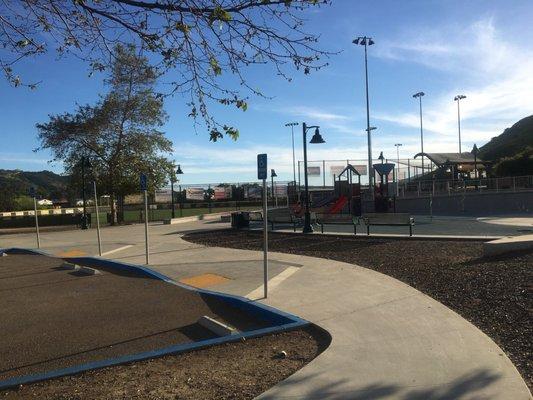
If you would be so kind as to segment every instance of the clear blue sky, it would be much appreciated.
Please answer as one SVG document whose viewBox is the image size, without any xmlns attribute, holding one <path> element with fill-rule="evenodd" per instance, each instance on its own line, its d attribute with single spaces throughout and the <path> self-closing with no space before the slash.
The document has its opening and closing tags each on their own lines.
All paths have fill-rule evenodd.
<svg viewBox="0 0 533 400">
<path fill-rule="evenodd" d="M 280 179 L 292 179 L 292 162 L 290 132 L 283 124 L 294 121 L 320 125 L 326 144 L 310 147 L 309 159 L 365 159 L 366 153 L 363 47 L 351 45 L 351 40 L 358 35 L 374 36 L 376 44 L 369 49 L 371 108 L 371 124 L 378 127 L 373 140 L 374 158 L 383 150 L 386 157 L 396 158 L 394 143 L 402 143 L 401 157 L 413 156 L 420 149 L 418 107 L 411 94 L 424 90 L 425 151 L 457 151 L 457 115 L 453 97 L 460 93 L 469 96 L 462 104 L 463 151 L 470 150 L 474 143 L 481 145 L 521 118 L 533 113 L 533 27 L 533 6 L 530 0 L 491 1 L 487 0 L 454 1 L 418 0 L 358 2 L 350 0 L 334 0 L 333 4 L 308 14 L 307 30 L 321 34 L 321 47 L 342 53 L 332 57 L 328 68 L 306 76 L 296 72 L 291 84 L 277 77 L 272 69 L 249 70 L 250 81 L 273 99 L 251 98 L 248 111 L 217 110 L 217 117 L 238 127 L 242 135 L 237 142 L 226 139 L 217 143 L 208 142 L 208 134 L 200 130 L 196 135 L 182 98 L 169 99 L 164 105 L 170 117 L 164 129 L 174 144 L 174 157 L 184 170 L 183 183 L 254 181 L 256 153 L 269 153 L 269 167 L 276 168 Z M 12 87 L 0 80 L 0 130 L 2 141 L 0 149 L 0 168 L 11 169 L 63 171 L 61 164 L 49 164 L 50 155 L 45 152 L 31 152 L 37 145 L 35 123 L 47 121 L 47 115 L 73 110 L 76 103 L 94 102 L 102 91 L 101 76 L 88 77 L 87 66 L 74 59 L 56 60 L 54 53 L 23 64 L 21 74 L 43 81 L 36 91 Z M 301 132 L 297 130 L 297 159 L 301 159 Z"/>
</svg>

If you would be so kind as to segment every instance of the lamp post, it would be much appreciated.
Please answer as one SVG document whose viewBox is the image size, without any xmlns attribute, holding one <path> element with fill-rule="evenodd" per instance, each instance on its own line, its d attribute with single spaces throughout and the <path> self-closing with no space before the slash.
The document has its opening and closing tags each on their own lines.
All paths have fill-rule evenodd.
<svg viewBox="0 0 533 400">
<path fill-rule="evenodd" d="M 373 197 L 373 190 L 371 190 L 374 183 L 375 175 L 372 164 L 371 138 L 372 140 L 371 131 L 378 129 L 376 128 L 378 127 L 373 126 L 368 128 L 364 130 L 367 131 L 367 139 L 369 144 L 369 148 L 370 150 L 368 156 L 368 160 L 369 164 L 368 167 L 369 185 L 369 189 Z"/>
<path fill-rule="evenodd" d="M 397 143 L 393 145 L 396 147 L 397 155 L 397 167 L 396 186 L 396 193 L 398 197 L 399 195 L 399 171 L 400 165 L 399 148 L 404 144 L 398 143 Z"/>
<path fill-rule="evenodd" d="M 422 97 L 426 94 L 423 92 L 417 92 L 419 93 L 415 93 L 412 97 L 414 98 L 418 98 L 419 100 L 419 105 L 420 123 L 420 127 L 421 147 L 421 153 L 423 153 L 424 153 L 423 136 L 423 128 L 422 107 Z M 424 173 L 424 155 L 422 154 L 422 176 Z"/>
<path fill-rule="evenodd" d="M 277 197 L 275 191 L 274 181 L 274 177 L 277 177 L 277 175 L 274 169 L 271 169 L 271 181 L 272 199 L 275 200 L 275 205 L 277 208 Z"/>
<path fill-rule="evenodd" d="M 459 145 L 459 153 L 461 153 L 461 130 L 460 111 L 460 100 L 464 99 L 467 97 L 464 95 L 457 95 L 456 97 L 455 95 L 454 101 L 457 101 L 457 105 L 458 121 L 458 127 Z"/>
<path fill-rule="evenodd" d="M 174 189 L 174 182 L 177 182 L 176 175 L 180 175 L 184 173 L 182 172 L 180 164 L 179 166 L 178 164 L 176 172 L 172 171 L 170 176 L 171 188 L 171 196 L 172 218 L 175 218 L 175 208 Z"/>
<path fill-rule="evenodd" d="M 294 126 L 298 126 L 298 122 L 291 122 L 284 125 L 287 127 L 291 127 L 292 148 L 293 168 L 293 175 L 294 185 L 296 185 L 296 176 L 295 157 L 295 153 L 294 134 Z"/>
<path fill-rule="evenodd" d="M 305 122 L 302 124 L 303 132 L 303 142 L 304 164 L 304 173 L 305 195 L 305 209 L 304 222 L 303 233 L 312 233 L 313 231 L 311 226 L 310 209 L 309 189 L 308 184 L 307 157 L 307 139 L 306 141 L 307 131 L 310 129 L 315 128 L 315 132 L 313 136 L 310 141 L 311 144 L 320 144 L 325 142 L 320 134 L 319 130 L 319 126 L 307 126 Z"/>
<path fill-rule="evenodd" d="M 81 229 L 88 229 L 87 213 L 86 206 L 86 168 L 91 168 L 91 164 L 89 160 L 86 156 L 81 156 L 82 182 L 82 194 L 83 208 L 83 212 L 81 222 Z"/>
<path fill-rule="evenodd" d="M 370 121 L 369 108 L 369 100 L 368 77 L 368 69 L 367 50 L 367 46 L 371 46 L 375 43 L 371 37 L 361 36 L 353 40 L 352 44 L 364 46 L 365 64 L 365 77 L 366 99 L 367 128 L 368 159 L 369 186 L 370 191 L 373 195 L 373 190 L 371 190 L 374 176 L 373 172 L 372 163 L 371 133 Z"/>
</svg>

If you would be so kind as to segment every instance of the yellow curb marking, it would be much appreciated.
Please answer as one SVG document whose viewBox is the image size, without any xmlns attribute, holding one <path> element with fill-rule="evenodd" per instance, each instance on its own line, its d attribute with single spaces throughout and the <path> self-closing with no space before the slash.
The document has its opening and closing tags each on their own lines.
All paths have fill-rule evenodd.
<svg viewBox="0 0 533 400">
<path fill-rule="evenodd" d="M 87 253 L 77 249 L 73 249 L 71 250 L 65 251 L 57 253 L 56 254 L 57 256 L 62 257 L 73 257 L 86 256 L 87 254 Z"/>
<path fill-rule="evenodd" d="M 195 287 L 200 288 L 204 288 L 221 284 L 231 280 L 227 278 L 216 274 L 209 273 L 205 273 L 207 274 L 203 274 L 191 277 L 181 279 L 179 282 Z"/>
</svg>

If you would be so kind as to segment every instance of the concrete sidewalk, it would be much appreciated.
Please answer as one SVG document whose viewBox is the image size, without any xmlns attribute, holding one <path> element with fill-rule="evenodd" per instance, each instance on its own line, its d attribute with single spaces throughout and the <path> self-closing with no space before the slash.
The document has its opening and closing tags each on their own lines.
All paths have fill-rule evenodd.
<svg viewBox="0 0 533 400">
<path fill-rule="evenodd" d="M 474 326 L 446 307 L 409 286 L 375 271 L 336 261 L 271 252 L 272 265 L 269 298 L 261 301 L 309 320 L 329 331 L 333 338 L 331 347 L 298 372 L 261 395 L 260 399 L 460 399 L 531 399 L 529 390 L 511 362 L 498 346 Z M 180 239 L 183 233 L 198 230 L 226 228 L 228 224 L 196 222 L 178 225 L 155 225 L 150 227 L 151 243 L 151 267 L 175 279 L 208 272 L 227 277 L 228 281 L 208 289 L 238 294 L 261 293 L 262 273 L 262 252 L 200 246 Z M 107 228 L 102 231 L 106 251 L 115 251 L 107 257 L 144 264 L 143 226 Z M 43 237 L 44 248 L 53 251 L 84 251 L 95 254 L 94 231 L 46 233 Z M 0 236 L 0 247 L 32 247 L 35 239 L 30 235 Z"/>
<path fill-rule="evenodd" d="M 516 369 L 501 349 L 487 336 L 453 311 L 411 287 L 378 272 L 335 261 L 287 255 L 286 261 L 297 261 L 304 266 L 275 288 L 266 303 L 296 314 L 313 322 L 329 331 L 333 339 L 329 348 L 315 360 L 283 382 L 261 395 L 258 399 L 486 399 L 531 399 L 530 392 Z M 283 259 L 279 254 L 272 255 L 278 259 Z"/>
</svg>

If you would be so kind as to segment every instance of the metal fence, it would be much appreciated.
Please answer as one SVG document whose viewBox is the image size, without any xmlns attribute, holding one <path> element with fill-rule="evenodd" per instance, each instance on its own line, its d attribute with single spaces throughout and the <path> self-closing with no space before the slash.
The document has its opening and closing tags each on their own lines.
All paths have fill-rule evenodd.
<svg viewBox="0 0 533 400">
<path fill-rule="evenodd" d="M 353 165 L 361 175 L 361 184 L 368 185 L 369 176 L 368 175 L 368 159 L 346 159 L 344 160 L 316 160 L 308 161 L 308 180 L 310 186 L 319 187 L 333 187 L 333 179 L 349 164 Z M 393 181 L 393 175 L 399 178 L 400 181 L 405 179 L 409 180 L 418 178 L 425 173 L 435 170 L 437 166 L 428 159 L 424 157 L 424 168 L 422 168 L 422 159 L 402 158 L 390 158 L 383 161 L 396 164 L 394 172 L 390 174 L 389 181 Z M 304 180 L 304 166 L 303 161 L 299 160 L 297 168 L 297 180 L 298 185 L 303 186 Z M 372 164 L 382 163 L 380 159 L 373 159 Z"/>
<path fill-rule="evenodd" d="M 418 197 L 430 195 L 452 195 L 464 193 L 483 193 L 510 192 L 529 191 L 533 190 L 533 176 L 519 176 L 515 177 L 487 178 L 452 180 L 422 180 L 414 182 L 400 182 L 397 188 L 397 193 L 399 197 Z"/>
</svg>

